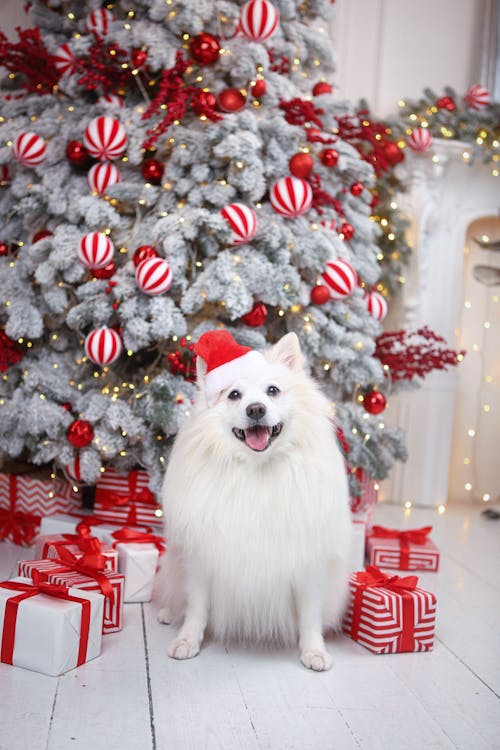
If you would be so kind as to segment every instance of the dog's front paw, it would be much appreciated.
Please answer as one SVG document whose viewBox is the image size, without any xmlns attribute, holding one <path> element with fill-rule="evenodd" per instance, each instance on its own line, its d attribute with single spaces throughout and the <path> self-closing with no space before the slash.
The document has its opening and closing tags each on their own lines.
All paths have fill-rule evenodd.
<svg viewBox="0 0 500 750">
<path fill-rule="evenodd" d="M 192 658 L 198 654 L 200 650 L 200 641 L 187 637 L 178 637 L 171 642 L 168 649 L 168 653 L 169 657 L 180 660 Z"/>
<path fill-rule="evenodd" d="M 159 623 L 166 624 L 170 624 L 174 618 L 172 613 L 169 607 L 166 606 L 161 608 L 158 612 L 157 617 Z"/>
<path fill-rule="evenodd" d="M 326 651 L 322 649 L 317 649 L 313 650 L 306 650 L 301 653 L 301 661 L 304 666 L 317 672 L 326 671 L 330 669 L 332 665 L 332 659 Z"/>
</svg>

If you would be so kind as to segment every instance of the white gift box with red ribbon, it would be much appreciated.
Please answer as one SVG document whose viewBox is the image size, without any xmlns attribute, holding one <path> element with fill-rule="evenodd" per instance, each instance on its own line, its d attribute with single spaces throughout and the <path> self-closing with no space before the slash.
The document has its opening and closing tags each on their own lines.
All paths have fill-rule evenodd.
<svg viewBox="0 0 500 750">
<path fill-rule="evenodd" d="M 138 526 L 148 526 L 159 523 L 163 515 L 162 508 L 149 488 L 149 478 L 146 471 L 133 471 L 126 475 L 121 475 L 112 468 L 107 468 L 100 477 L 97 484 L 94 502 L 94 513 L 100 518 L 119 525 Z"/>
<path fill-rule="evenodd" d="M 163 553 L 165 547 L 164 540 L 158 535 L 138 532 L 132 529 L 125 528 L 108 535 L 106 540 L 118 550 L 118 570 L 125 575 L 125 591 L 124 598 L 125 602 L 149 602 L 152 597 L 154 581 L 159 559 L 159 555 Z"/>
</svg>

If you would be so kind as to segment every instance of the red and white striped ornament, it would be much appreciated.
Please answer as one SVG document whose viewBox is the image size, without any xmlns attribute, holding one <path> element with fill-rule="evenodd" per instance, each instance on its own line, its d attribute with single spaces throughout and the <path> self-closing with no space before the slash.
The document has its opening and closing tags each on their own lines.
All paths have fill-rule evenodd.
<svg viewBox="0 0 500 750">
<path fill-rule="evenodd" d="M 102 37 L 107 35 L 111 23 L 116 20 L 115 17 L 111 11 L 107 9 L 102 8 L 91 12 L 87 15 L 85 24 L 88 31 L 93 32 L 97 35 Z"/>
<path fill-rule="evenodd" d="M 107 104 L 121 108 L 124 107 L 124 102 L 123 97 L 116 94 L 109 93 L 101 96 L 97 99 L 97 104 L 101 105 L 105 105 Z"/>
<path fill-rule="evenodd" d="M 84 144 L 92 157 L 105 161 L 119 158 L 125 151 L 127 144 L 127 134 L 122 124 L 115 118 L 108 116 L 100 116 L 92 120 L 87 127 L 84 134 Z"/>
<path fill-rule="evenodd" d="M 247 38 L 253 41 L 262 41 L 269 38 L 277 31 L 279 24 L 279 13 L 272 3 L 267 0 L 251 0 L 242 7 L 240 12 L 239 31 Z"/>
<path fill-rule="evenodd" d="M 364 297 L 366 308 L 370 315 L 381 322 L 386 317 L 388 309 L 387 303 L 384 297 L 379 293 L 375 291 L 371 291 L 366 293 Z"/>
<path fill-rule="evenodd" d="M 75 458 L 69 463 L 64 466 L 64 470 L 68 477 L 74 481 L 79 482 L 81 481 L 80 460 L 79 453 L 76 453 Z"/>
<path fill-rule="evenodd" d="M 123 349 L 123 344 L 120 336 L 115 330 L 111 329 L 106 326 L 102 326 L 89 334 L 86 338 L 84 348 L 87 356 L 93 363 L 102 367 L 113 363 L 120 355 Z"/>
<path fill-rule="evenodd" d="M 170 288 L 172 281 L 172 271 L 168 263 L 165 259 L 159 257 L 143 260 L 137 267 L 135 274 L 136 282 L 140 289 L 145 293 L 149 295 L 158 295 L 164 293 Z"/>
<path fill-rule="evenodd" d="M 307 211 L 311 207 L 313 197 L 312 190 L 308 182 L 303 179 L 292 176 L 279 179 L 272 187 L 270 195 L 271 204 L 274 210 L 287 217 L 297 217 Z"/>
<path fill-rule="evenodd" d="M 87 175 L 87 181 L 89 186 L 92 191 L 100 195 L 104 193 L 107 188 L 119 183 L 121 180 L 121 174 L 119 170 L 114 164 L 107 162 L 102 162 L 92 166 Z"/>
<path fill-rule="evenodd" d="M 28 131 L 19 134 L 15 140 L 12 149 L 13 154 L 16 160 L 21 164 L 25 166 L 35 166 L 43 162 L 45 158 L 47 146 L 43 138 L 36 133 Z"/>
<path fill-rule="evenodd" d="M 469 109 L 476 110 L 480 110 L 486 108 L 490 101 L 490 94 L 487 89 L 479 84 L 475 84 L 469 88 L 464 96 L 464 102 Z"/>
<path fill-rule="evenodd" d="M 109 237 L 99 232 L 92 232 L 82 237 L 78 250 L 78 258 L 83 265 L 90 269 L 97 269 L 105 267 L 112 260 L 114 253 L 114 245 Z"/>
<path fill-rule="evenodd" d="M 415 128 L 407 140 L 409 147 L 416 152 L 424 152 L 430 148 L 433 140 L 432 135 L 427 128 Z"/>
<path fill-rule="evenodd" d="M 62 75 L 66 73 L 73 74 L 76 70 L 76 58 L 68 44 L 63 44 L 58 48 L 53 57 L 54 64 L 58 72 Z"/>
<path fill-rule="evenodd" d="M 221 214 L 233 231 L 230 242 L 235 245 L 240 245 L 252 240 L 256 232 L 257 221 L 255 211 L 246 205 L 241 203 L 232 203 L 221 209 Z"/>
<path fill-rule="evenodd" d="M 340 258 L 335 259 L 327 262 L 325 271 L 322 275 L 325 282 L 328 287 L 330 293 L 330 297 L 337 300 L 346 298 L 352 293 L 357 284 L 358 280 L 357 274 L 353 267 L 346 261 Z"/>
</svg>

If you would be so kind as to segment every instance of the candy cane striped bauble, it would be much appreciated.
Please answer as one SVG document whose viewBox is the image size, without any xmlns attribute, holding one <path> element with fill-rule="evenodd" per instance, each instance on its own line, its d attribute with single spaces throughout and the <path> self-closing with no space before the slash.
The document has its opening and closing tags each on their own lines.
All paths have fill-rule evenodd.
<svg viewBox="0 0 500 750">
<path fill-rule="evenodd" d="M 431 134 L 428 129 L 424 128 L 415 128 L 412 133 L 407 140 L 408 145 L 415 151 L 419 152 L 423 152 L 427 150 L 431 147 L 433 139 Z"/>
<path fill-rule="evenodd" d="M 78 257 L 84 266 L 90 269 L 97 269 L 105 267 L 112 260 L 114 252 L 114 246 L 110 238 L 103 234 L 98 232 L 92 232 L 82 237 L 78 251 Z"/>
<path fill-rule="evenodd" d="M 115 106 L 120 108 L 124 107 L 124 102 L 123 97 L 116 94 L 105 94 L 99 97 L 96 104 L 103 105 L 110 105 Z"/>
<path fill-rule="evenodd" d="M 127 135 L 123 126 L 118 120 L 108 116 L 100 116 L 92 120 L 87 127 L 84 134 L 84 144 L 92 157 L 105 161 L 119 158 L 125 150 L 127 145 Z"/>
<path fill-rule="evenodd" d="M 358 281 L 357 273 L 351 265 L 346 261 L 340 258 L 327 262 L 325 271 L 322 275 L 325 282 L 328 287 L 330 293 L 330 297 L 337 300 L 345 298 L 351 294 L 356 286 Z"/>
<path fill-rule="evenodd" d="M 108 187 L 118 184 L 121 180 L 121 174 L 117 167 L 111 163 L 107 162 L 102 162 L 92 166 L 87 175 L 87 181 L 89 186 L 92 191 L 100 195 L 104 193 Z"/>
<path fill-rule="evenodd" d="M 84 348 L 87 356 L 93 363 L 102 367 L 113 363 L 120 355 L 123 348 L 123 344 L 120 336 L 115 330 L 111 329 L 106 326 L 102 326 L 89 334 L 86 338 Z"/>
<path fill-rule="evenodd" d="M 80 461 L 80 457 L 78 452 L 74 459 L 69 463 L 64 466 L 65 472 L 69 478 L 77 482 L 81 482 Z"/>
<path fill-rule="evenodd" d="M 379 293 L 375 291 L 365 293 L 364 299 L 367 310 L 371 316 L 380 321 L 382 321 L 386 316 L 388 309 L 387 303 L 384 297 Z"/>
<path fill-rule="evenodd" d="M 115 17 L 111 11 L 107 9 L 101 8 L 89 13 L 86 18 L 86 27 L 89 32 L 93 32 L 97 35 L 102 37 L 107 35 L 111 23 L 116 20 Z"/>
<path fill-rule="evenodd" d="M 28 131 L 19 134 L 15 140 L 12 149 L 13 154 L 16 160 L 21 164 L 25 166 L 34 166 L 43 162 L 45 158 L 47 146 L 43 138 L 36 133 Z"/>
<path fill-rule="evenodd" d="M 239 29 L 244 36 L 253 41 L 262 41 L 270 37 L 277 31 L 279 24 L 279 14 L 276 8 L 267 0 L 251 0 L 241 7 Z"/>
<path fill-rule="evenodd" d="M 490 94 L 488 90 L 479 84 L 477 84 L 470 87 L 467 91 L 464 97 L 464 102 L 469 109 L 476 110 L 481 110 L 488 106 L 490 99 Z"/>
<path fill-rule="evenodd" d="M 309 184 L 303 179 L 291 176 L 280 179 L 272 186 L 270 196 L 271 204 L 275 211 L 287 217 L 297 217 L 307 211 L 312 206 L 312 190 Z"/>
<path fill-rule="evenodd" d="M 53 58 L 54 64 L 58 72 L 62 75 L 65 73 L 69 73 L 70 75 L 76 71 L 76 59 L 71 49 L 68 44 L 62 44 L 57 50 Z"/>
<path fill-rule="evenodd" d="M 136 282 L 140 289 L 145 293 L 149 295 L 158 295 L 164 293 L 170 288 L 172 281 L 172 272 L 168 263 L 165 259 L 157 257 L 157 258 L 152 257 L 143 261 L 137 266 L 135 274 Z"/>
<path fill-rule="evenodd" d="M 255 212 L 249 207 L 241 203 L 233 203 L 220 210 L 221 214 L 226 220 L 233 231 L 230 240 L 231 244 L 238 245 L 251 241 L 255 235 L 257 222 Z"/>
</svg>

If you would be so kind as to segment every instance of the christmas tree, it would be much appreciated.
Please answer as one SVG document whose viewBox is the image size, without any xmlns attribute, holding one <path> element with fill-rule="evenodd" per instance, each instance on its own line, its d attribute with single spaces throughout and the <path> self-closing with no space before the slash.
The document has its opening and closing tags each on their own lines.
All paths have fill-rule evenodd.
<svg viewBox="0 0 500 750">
<path fill-rule="evenodd" d="M 376 290 L 383 254 L 377 244 L 378 224 L 371 220 L 376 172 L 346 135 L 354 114 L 350 104 L 339 100 L 330 84 L 333 68 L 328 22 L 330 3 L 323 0 L 254 0 L 244 3 L 221 0 L 119 0 L 105 4 L 67 0 L 34 0 L 29 9 L 36 28 L 19 32 L 18 43 L 0 37 L 0 50 L 8 74 L 3 81 L 0 162 L 2 227 L 0 239 L 1 343 L 0 455 L 54 463 L 73 478 L 92 485 L 107 465 L 125 471 L 140 466 L 150 471 L 153 489 L 160 485 L 171 441 L 195 394 L 193 344 L 204 330 L 225 326 L 240 343 L 261 349 L 288 331 L 296 331 L 312 370 L 334 402 L 339 433 L 350 467 L 383 479 L 395 457 L 404 458 L 401 433 L 384 426 L 384 366 L 373 353 L 388 301 Z"/>
</svg>

